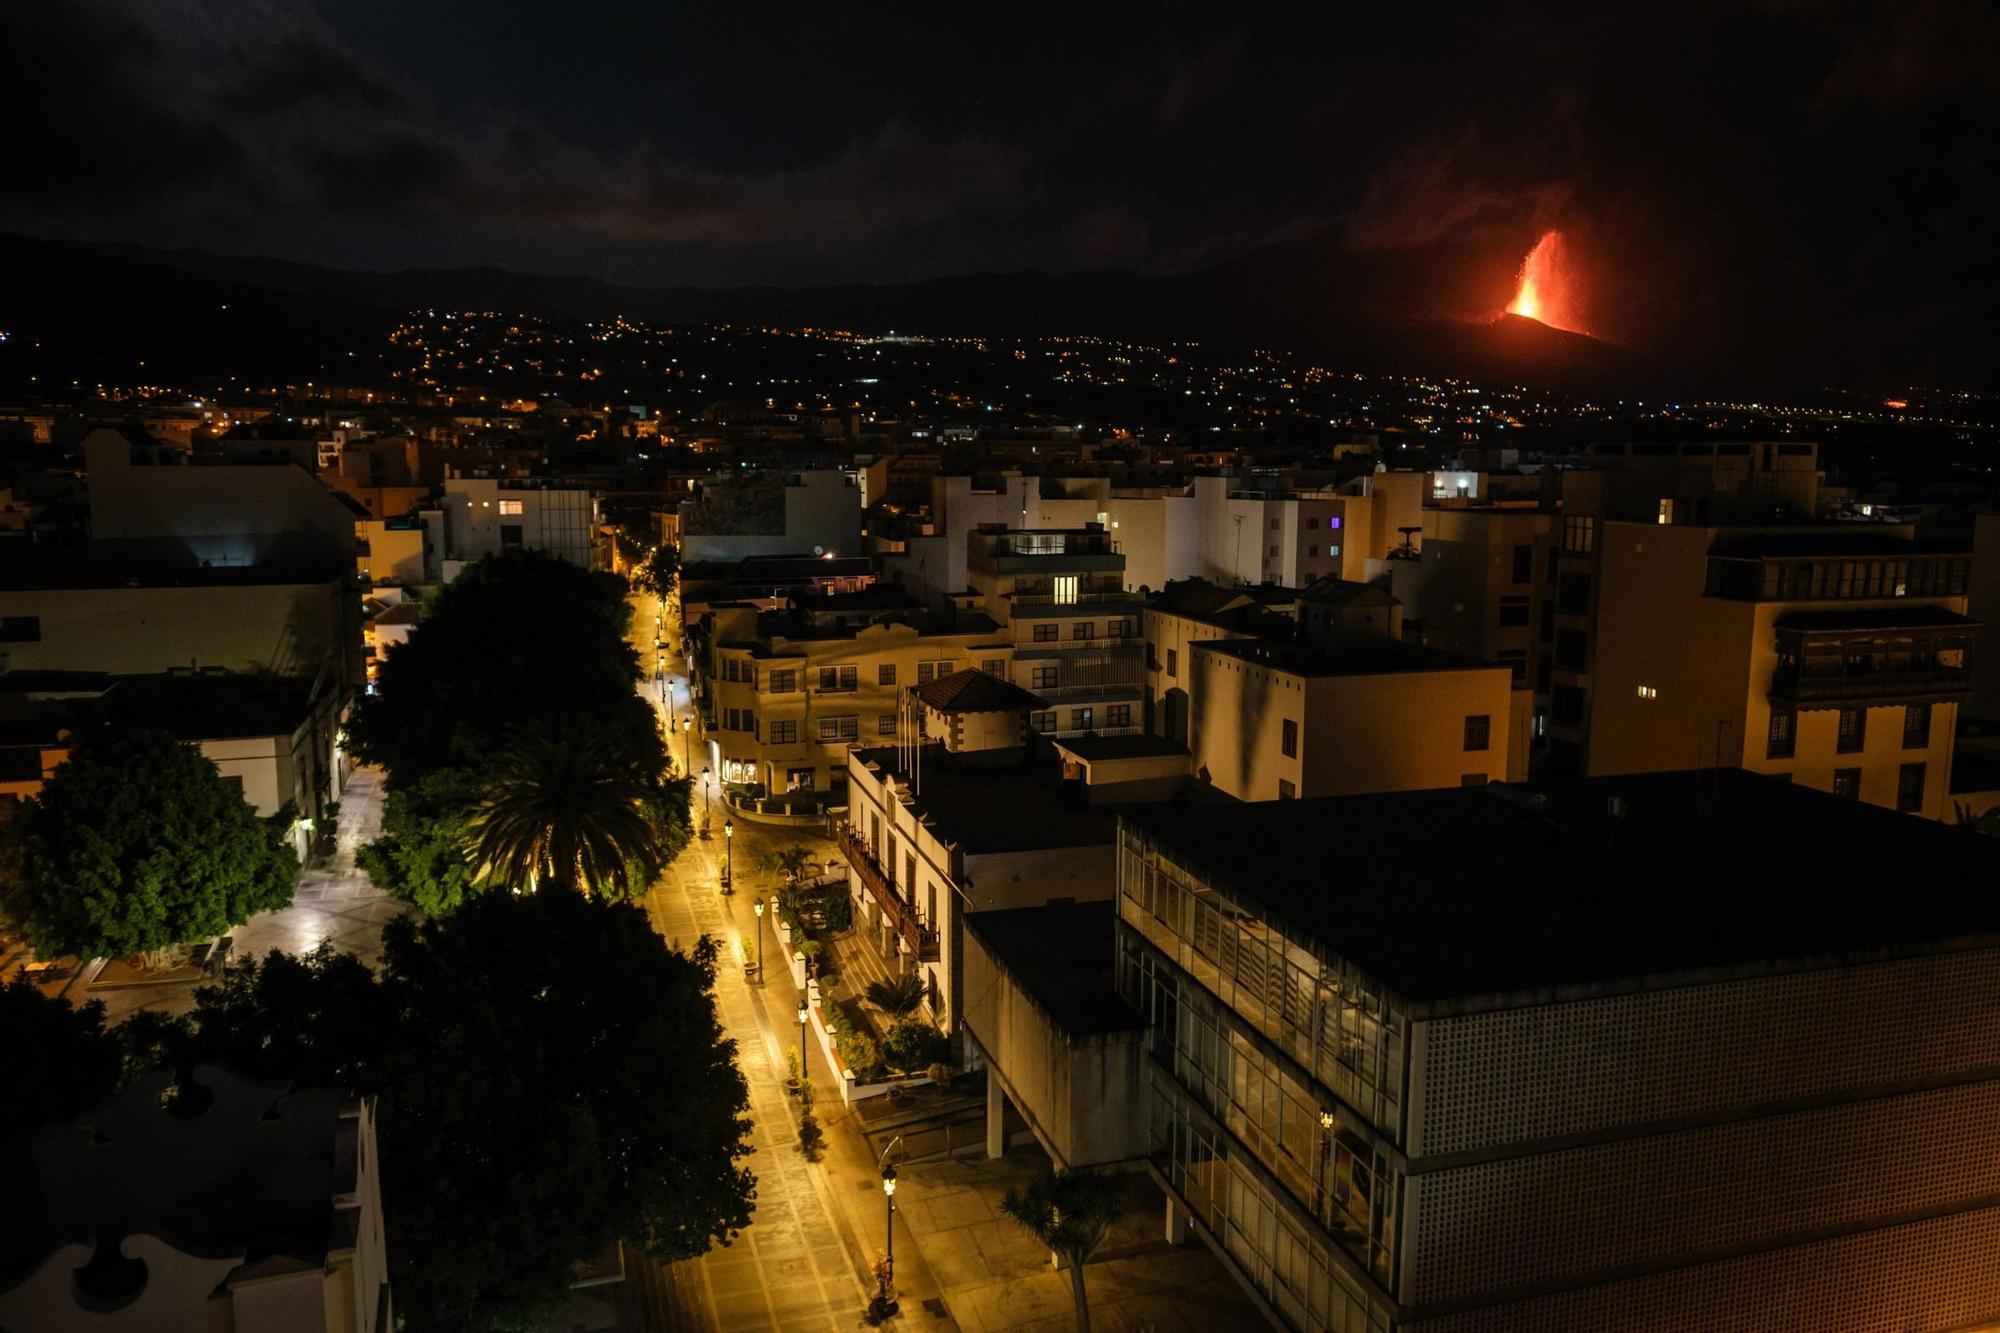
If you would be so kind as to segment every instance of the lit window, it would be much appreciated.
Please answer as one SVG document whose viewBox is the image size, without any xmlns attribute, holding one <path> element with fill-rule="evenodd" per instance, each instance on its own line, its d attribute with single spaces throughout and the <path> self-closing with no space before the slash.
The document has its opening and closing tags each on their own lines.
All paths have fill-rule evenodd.
<svg viewBox="0 0 2000 1333">
<path fill-rule="evenodd" d="M 1079 578 L 1075 575 L 1056 575 L 1053 579 L 1053 599 L 1056 604 L 1076 604 L 1079 596 Z"/>
<path fill-rule="evenodd" d="M 523 501 L 518 499 L 501 499 L 498 504 L 500 516 L 519 516 L 523 514 Z"/>
<path fill-rule="evenodd" d="M 1649 685 L 1641 685 L 1637 686 L 1637 697 L 1649 700 L 1657 698 L 1657 688 Z"/>
</svg>

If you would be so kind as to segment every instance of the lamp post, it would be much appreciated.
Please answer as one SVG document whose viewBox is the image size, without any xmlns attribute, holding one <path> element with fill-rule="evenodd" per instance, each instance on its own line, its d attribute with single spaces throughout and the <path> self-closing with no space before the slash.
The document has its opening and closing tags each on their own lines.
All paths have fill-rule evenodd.
<svg viewBox="0 0 2000 1333">
<path fill-rule="evenodd" d="M 761 985 L 762 979 L 762 930 L 761 923 L 765 908 L 764 900 L 760 897 L 753 901 L 753 907 L 756 920 L 753 928 L 756 936 L 756 960 L 755 973 Z"/>
<path fill-rule="evenodd" d="M 893 1217 L 895 1209 L 893 1202 L 897 1179 L 896 1170 L 892 1164 L 884 1166 L 881 1173 L 882 1187 L 885 1198 L 885 1261 L 882 1272 L 879 1299 L 882 1312 L 885 1316 L 897 1313 L 898 1304 L 891 1294 L 893 1283 Z"/>
<path fill-rule="evenodd" d="M 732 888 L 733 864 L 733 820 L 725 818 L 725 868 L 722 878 L 722 892 L 729 893 Z"/>
<path fill-rule="evenodd" d="M 703 814 L 701 828 L 701 837 L 705 839 L 710 836 L 710 827 L 708 783 L 711 768 L 705 764 L 700 775 L 700 783 L 703 796 Z"/>
<path fill-rule="evenodd" d="M 1320 1162 L 1315 1185 L 1315 1216 L 1323 1225 L 1327 1222 L 1325 1204 L 1331 1145 L 1331 1133 L 1335 1118 L 1331 1111 L 1322 1110 L 1318 1117 L 1321 1130 L 1320 1141 Z"/>
<path fill-rule="evenodd" d="M 691 772 L 691 739 L 692 717 L 682 717 L 681 722 L 684 738 L 684 771 Z"/>
<path fill-rule="evenodd" d="M 807 1051 L 807 1024 L 809 1016 L 809 1009 L 807 1001 L 802 997 L 798 1006 L 797 1015 L 801 1033 L 800 1042 L 801 1068 L 803 1073 L 808 1062 Z"/>
</svg>

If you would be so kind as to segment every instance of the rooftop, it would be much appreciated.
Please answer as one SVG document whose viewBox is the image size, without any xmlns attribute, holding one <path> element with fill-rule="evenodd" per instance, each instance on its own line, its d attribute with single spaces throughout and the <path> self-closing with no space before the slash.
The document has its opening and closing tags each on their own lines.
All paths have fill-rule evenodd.
<svg viewBox="0 0 2000 1333">
<path fill-rule="evenodd" d="M 1068 1036 L 1088 1037 L 1144 1028 L 1144 1020 L 1124 1003 L 1116 991 L 1114 965 L 1116 956 L 1114 903 L 1108 900 L 969 913 L 965 918 L 967 930 L 977 937 L 996 961 Z"/>
<path fill-rule="evenodd" d="M 1293 606 L 1299 598 L 1298 590 L 1271 583 L 1226 587 L 1198 578 L 1170 581 L 1147 605 L 1149 610 L 1194 620 L 1243 633 L 1288 635 L 1296 629 L 1290 617 L 1271 608 Z"/>
<path fill-rule="evenodd" d="M 948 714 L 968 714 L 1010 711 L 1028 712 L 1048 706 L 1044 699 L 1001 678 L 976 669 L 964 669 L 910 687 L 917 698 L 929 707 Z"/>
<path fill-rule="evenodd" d="M 911 807 L 919 817 L 933 817 L 936 834 L 971 855 L 1112 844 L 1116 835 L 1116 806 L 1086 806 L 1072 801 L 1062 790 L 1059 768 L 1050 763 L 1029 761 L 1002 764 L 956 761 L 935 745 L 925 749 L 921 763 L 921 788 Z M 910 776 L 895 746 L 855 750 L 861 763 L 904 780 Z"/>
<path fill-rule="evenodd" d="M 1809 531 L 1768 532 L 1716 542 L 1709 554 L 1728 559 L 1776 559 L 1797 558 L 1937 555 L 1964 555 L 1971 554 L 1963 542 L 1932 543 L 1873 531 L 1817 530 Z"/>
<path fill-rule="evenodd" d="M 1051 742 L 1056 748 L 1086 762 L 1162 757 L 1173 755 L 1187 756 L 1187 746 L 1159 736 L 1141 733 L 1110 736 L 1087 735 L 1075 737 L 1052 738 Z"/>
<path fill-rule="evenodd" d="M 1396 606 L 1402 603 L 1388 588 L 1374 583 L 1350 581 L 1331 576 L 1323 576 L 1309 585 L 1299 593 L 1299 600 L 1330 606 Z"/>
<path fill-rule="evenodd" d="M 1775 628 L 1814 632 L 1826 632 L 1928 628 L 1954 628 L 1977 629 L 1982 622 L 1949 610 L 1932 606 L 1907 604 L 1892 607 L 1786 613 L 1775 621 Z"/>
<path fill-rule="evenodd" d="M 1303 676 L 1318 677 L 1454 670 L 1500 669 L 1492 662 L 1384 636 L 1367 636 L 1321 642 L 1304 642 L 1286 639 L 1218 640 L 1189 645 L 1192 652 L 1217 654 Z"/>
<path fill-rule="evenodd" d="M 1128 810 L 1127 820 L 1205 874 L 1418 1003 L 1796 961 L 1832 962 L 1925 951 L 1973 939 L 2000 943 L 2000 841 L 1737 769 L 1233 805 L 1179 805 Z M 1387 849 L 1378 855 L 1329 857 L 1342 844 Z"/>
</svg>

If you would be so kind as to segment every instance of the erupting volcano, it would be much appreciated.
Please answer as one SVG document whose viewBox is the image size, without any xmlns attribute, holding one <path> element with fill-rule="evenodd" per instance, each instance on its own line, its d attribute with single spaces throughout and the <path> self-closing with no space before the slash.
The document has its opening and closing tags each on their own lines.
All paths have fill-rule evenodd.
<svg viewBox="0 0 2000 1333">
<path fill-rule="evenodd" d="M 1565 270 L 1563 246 L 1560 232 L 1551 229 L 1543 234 L 1525 258 L 1520 269 L 1517 294 L 1506 308 L 1506 313 L 1532 319 L 1548 326 L 1578 333 L 1587 332 L 1575 315 L 1575 304 Z"/>
</svg>

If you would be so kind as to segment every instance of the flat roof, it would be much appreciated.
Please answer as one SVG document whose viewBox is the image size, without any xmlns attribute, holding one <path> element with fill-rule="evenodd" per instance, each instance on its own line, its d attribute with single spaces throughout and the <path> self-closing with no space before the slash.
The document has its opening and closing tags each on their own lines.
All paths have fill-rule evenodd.
<svg viewBox="0 0 2000 1333">
<path fill-rule="evenodd" d="M 1214 653 L 1304 676 L 1366 675 L 1405 672 L 1480 669 L 1502 669 L 1496 663 L 1380 635 L 1313 642 L 1268 639 L 1212 640 L 1189 645 L 1190 651 Z"/>
<path fill-rule="evenodd" d="M 1179 805 L 1128 810 L 1127 820 L 1175 855 L 1414 1001 L 1438 1001 L 1794 960 L 1877 957 L 1966 941 L 2000 942 L 2000 841 L 1739 769 L 1230 805 Z"/>
<path fill-rule="evenodd" d="M 1110 844 L 1115 841 L 1117 806 L 1080 804 L 1063 791 L 1059 768 L 1050 762 L 970 763 L 945 755 L 940 746 L 926 747 L 921 764 L 921 788 L 912 805 L 918 816 L 932 816 L 937 835 L 971 855 Z M 899 749 L 889 746 L 854 751 L 863 763 L 903 778 L 909 775 L 899 762 Z"/>
<path fill-rule="evenodd" d="M 1144 1028 L 1144 1019 L 1121 1000 L 1115 984 L 1115 903 L 1105 900 L 968 913 L 964 922 L 998 964 L 1066 1035 L 1088 1037 Z"/>
</svg>

